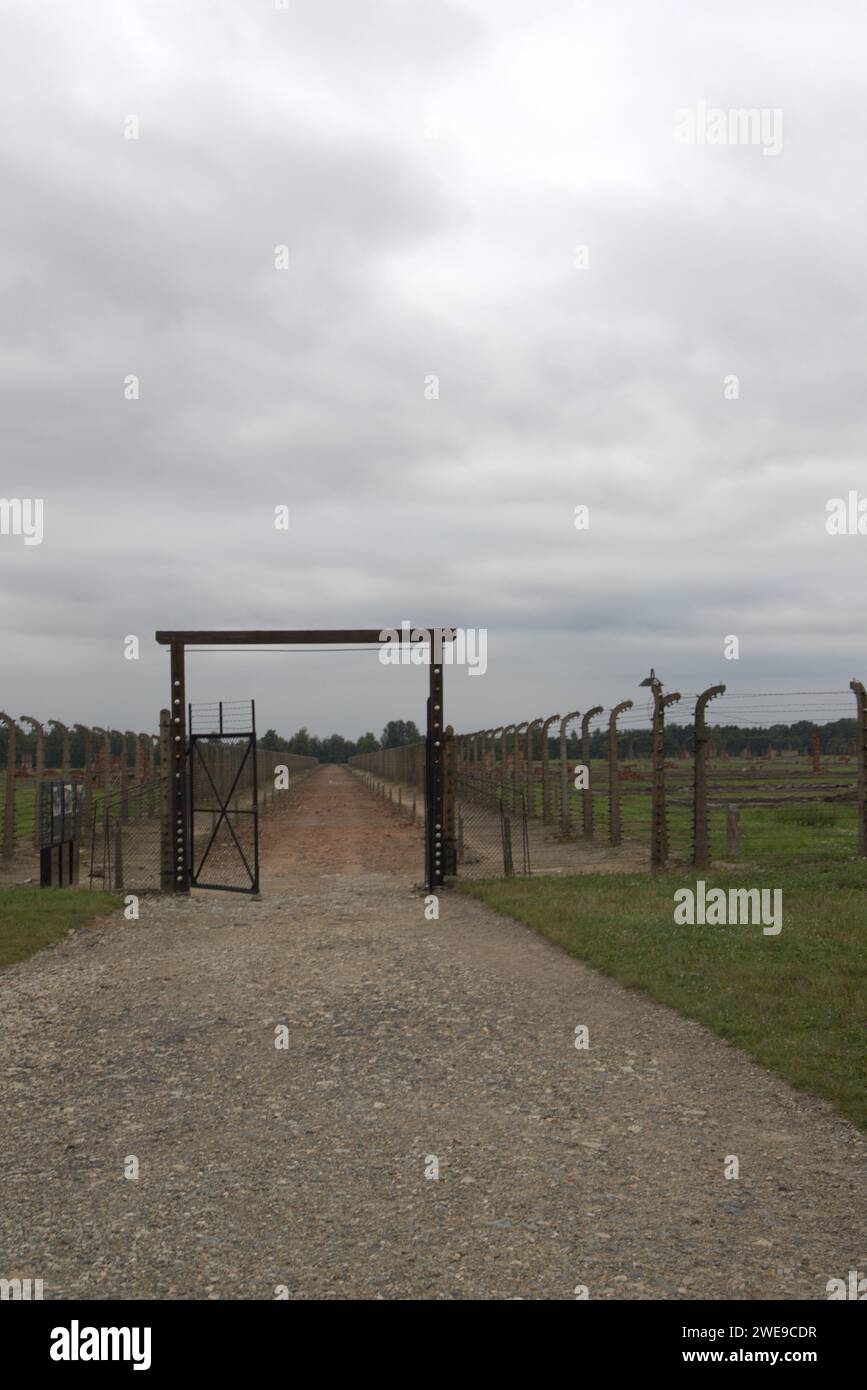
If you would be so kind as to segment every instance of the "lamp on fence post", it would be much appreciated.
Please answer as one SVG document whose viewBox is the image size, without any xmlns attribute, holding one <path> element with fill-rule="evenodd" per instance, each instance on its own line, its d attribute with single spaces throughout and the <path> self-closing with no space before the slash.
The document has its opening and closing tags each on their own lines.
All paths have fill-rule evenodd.
<svg viewBox="0 0 867 1390">
<path fill-rule="evenodd" d="M 44 729 L 42 724 L 34 717 L 27 715 L 21 715 L 18 722 L 22 725 L 27 724 L 35 734 L 36 744 L 33 841 L 34 847 L 39 848 L 41 843 L 41 817 L 42 789 L 45 771 L 44 754 Z"/>
</svg>

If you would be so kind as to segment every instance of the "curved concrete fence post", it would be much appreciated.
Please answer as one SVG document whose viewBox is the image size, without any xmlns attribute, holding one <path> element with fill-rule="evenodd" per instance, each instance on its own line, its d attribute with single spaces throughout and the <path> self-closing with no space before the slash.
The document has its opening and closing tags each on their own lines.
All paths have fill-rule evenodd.
<svg viewBox="0 0 867 1390">
<path fill-rule="evenodd" d="M 495 788 L 497 776 L 496 768 L 497 742 L 498 735 L 502 736 L 503 728 L 500 726 L 491 730 L 491 741 L 489 777 L 489 787 L 491 796 L 495 797 Z"/>
<path fill-rule="evenodd" d="M 93 768 L 92 764 L 93 742 L 93 731 L 90 727 L 77 723 L 72 727 L 81 736 L 83 744 L 83 769 L 82 816 L 81 829 L 82 839 L 87 843 L 92 832 L 93 806 Z"/>
<path fill-rule="evenodd" d="M 857 761 L 858 851 L 860 857 L 867 857 L 867 694 L 863 683 L 853 678 L 849 685 L 856 698 L 857 723 L 856 732 L 855 749 Z"/>
<path fill-rule="evenodd" d="M 136 787 L 138 752 L 137 735 L 133 730 L 124 731 L 122 784 L 124 788 L 124 794 L 123 801 L 125 809 L 125 819 L 129 818 L 132 809 L 133 814 L 137 814 L 137 791 Z"/>
<path fill-rule="evenodd" d="M 590 774 L 591 758 L 591 738 L 589 728 L 589 724 L 592 719 L 604 711 L 602 706 L 596 706 L 587 711 L 582 718 L 581 741 L 581 752 L 582 762 L 587 771 L 587 785 L 582 792 L 582 830 L 584 839 L 593 839 L 593 797 L 592 779 Z"/>
<path fill-rule="evenodd" d="M 514 731 L 515 725 L 503 726 L 501 741 L 501 762 L 500 771 L 501 793 L 501 802 L 505 807 L 506 799 L 508 760 L 508 749 L 507 736 Z"/>
<path fill-rule="evenodd" d="M 608 749 L 609 771 L 609 841 L 611 845 L 620 845 L 622 836 L 618 772 L 618 745 L 617 720 L 620 714 L 633 707 L 633 700 L 625 700 L 611 709 L 609 719 L 609 745 Z"/>
<path fill-rule="evenodd" d="M 520 735 L 528 729 L 528 721 L 524 721 L 514 726 L 513 750 L 512 785 L 512 807 L 515 812 L 520 808 L 521 765 L 521 755 L 522 751 Z"/>
<path fill-rule="evenodd" d="M 705 723 L 705 711 L 709 701 L 723 694 L 726 688 L 723 683 L 704 690 L 697 698 L 694 717 L 694 784 L 693 807 L 693 866 L 706 868 L 710 863 L 707 766 L 708 740 Z"/>
<path fill-rule="evenodd" d="M 15 814 L 15 779 L 18 729 L 14 719 L 4 712 L 0 710 L 0 719 L 6 724 L 7 732 L 4 820 L 2 848 L 3 858 L 10 859 L 14 856 L 16 819 Z"/>
<path fill-rule="evenodd" d="M 39 848 L 41 841 L 41 825 L 43 788 L 45 769 L 44 746 L 44 728 L 41 722 L 34 717 L 27 714 L 19 716 L 19 725 L 27 724 L 35 735 L 36 741 L 36 752 L 34 798 L 34 821 L 32 837 L 34 847 Z"/>
<path fill-rule="evenodd" d="M 64 783 L 70 781 L 70 737 L 69 728 L 61 721 L 52 719 L 47 722 L 51 728 L 60 730 L 62 739 L 61 746 L 61 763 L 60 767 L 61 779 Z"/>
<path fill-rule="evenodd" d="M 544 724 L 544 717 L 539 717 L 529 723 L 526 738 L 526 775 L 527 811 L 529 816 L 536 816 L 536 802 L 535 793 L 536 789 L 535 766 L 533 755 L 533 731 Z"/>
<path fill-rule="evenodd" d="M 568 747 L 566 730 L 569 722 L 580 717 L 580 711 L 576 710 L 564 716 L 561 720 L 559 737 L 560 753 L 559 763 L 560 785 L 560 827 L 562 836 L 568 836 L 571 832 L 569 772 L 567 751 Z"/>
<path fill-rule="evenodd" d="M 549 732 L 550 725 L 561 718 L 559 712 L 544 720 L 542 731 L 542 817 L 543 823 L 550 823 L 552 818 L 551 803 L 551 791 L 549 779 L 549 763 L 550 759 Z"/>
<path fill-rule="evenodd" d="M 664 696 L 662 684 L 658 679 L 654 679 L 652 686 L 654 706 L 652 738 L 652 798 L 651 821 L 651 871 L 664 869 L 668 854 L 668 833 L 666 808 L 664 729 L 665 709 L 681 699 L 679 691 Z"/>
</svg>

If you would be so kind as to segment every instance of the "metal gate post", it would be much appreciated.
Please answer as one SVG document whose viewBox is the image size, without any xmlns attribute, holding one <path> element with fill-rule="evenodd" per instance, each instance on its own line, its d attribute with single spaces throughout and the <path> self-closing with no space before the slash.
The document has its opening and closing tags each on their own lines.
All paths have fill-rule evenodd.
<svg viewBox="0 0 867 1390">
<path fill-rule="evenodd" d="M 457 872 L 457 841 L 455 808 L 456 796 L 456 748 L 453 728 L 449 724 L 444 732 L 443 787 L 443 822 L 445 834 L 444 845 L 444 875 L 454 877 Z"/>
<path fill-rule="evenodd" d="M 431 635 L 429 694 L 427 706 L 426 766 L 426 858 L 428 891 L 432 892 L 444 883 L 443 827 L 444 823 L 443 786 L 443 667 L 434 659 L 442 652 L 434 650 L 434 631 Z"/>
<path fill-rule="evenodd" d="M 188 800 L 185 677 L 185 651 L 183 640 L 173 639 L 170 648 L 171 690 L 170 709 L 170 762 L 166 774 L 169 779 L 169 795 L 171 838 L 173 848 L 172 881 L 173 892 L 189 893 L 189 862 L 188 829 L 189 825 Z"/>
</svg>

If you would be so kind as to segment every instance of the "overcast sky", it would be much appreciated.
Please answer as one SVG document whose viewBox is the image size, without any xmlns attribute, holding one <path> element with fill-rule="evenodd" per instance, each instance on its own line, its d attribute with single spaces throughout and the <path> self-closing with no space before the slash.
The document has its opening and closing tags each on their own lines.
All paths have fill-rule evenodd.
<svg viewBox="0 0 867 1390">
<path fill-rule="evenodd" d="M 168 659 L 152 638 L 157 627 L 272 628 L 451 624 L 488 629 L 488 673 L 448 672 L 447 717 L 461 730 L 631 697 L 649 667 L 689 692 L 720 679 L 736 690 L 842 689 L 853 673 L 867 679 L 863 582 L 867 536 L 829 536 L 825 503 L 866 487 L 865 444 L 866 12 L 862 2 L 655 0 L 463 0 L 447 3 L 371 0 L 88 0 L 6 0 L 0 11 L 1 496 L 44 499 L 43 543 L 0 534 L 0 707 L 117 727 L 152 727 L 168 692 Z M 191 698 L 258 698 L 260 726 L 356 734 L 398 716 L 423 721 L 424 671 L 382 669 L 374 655 L 191 657 Z M 682 111 L 697 113 L 756 108 L 777 121 L 773 143 L 684 143 Z M 141 660 L 123 659 L 127 634 L 140 636 Z M 724 660 L 724 637 L 740 637 L 740 660 Z M 276 506 L 290 507 L 289 531 L 274 529 Z M 589 506 L 589 529 L 575 530 L 575 506 Z M 139 400 L 124 398 L 129 375 L 139 377 Z M 277 246 L 288 246 L 288 270 L 274 266 Z"/>
</svg>

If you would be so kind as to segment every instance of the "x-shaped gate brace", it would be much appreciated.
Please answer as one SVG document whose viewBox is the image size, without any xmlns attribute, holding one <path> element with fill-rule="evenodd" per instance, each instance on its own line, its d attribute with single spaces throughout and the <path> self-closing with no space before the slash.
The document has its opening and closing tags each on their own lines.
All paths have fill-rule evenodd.
<svg viewBox="0 0 867 1390">
<path fill-rule="evenodd" d="M 401 625 L 391 629 L 326 630 L 157 630 L 155 641 L 170 648 L 171 687 L 170 704 L 170 765 L 168 770 L 170 834 L 172 850 L 172 871 L 168 880 L 175 892 L 188 893 L 192 882 L 189 848 L 188 746 L 186 724 L 185 657 L 186 647 L 237 646 L 368 645 L 382 647 L 384 631 L 390 634 L 389 641 L 412 644 L 412 632 Z M 443 701 L 443 665 L 434 661 L 433 642 L 430 653 L 430 690 L 427 706 L 425 817 L 426 883 L 429 892 L 444 884 L 450 851 L 446 833 Z M 413 629 L 427 632 L 432 640 L 438 633 L 443 641 L 452 641 L 454 628 Z"/>
<path fill-rule="evenodd" d="M 190 805 L 191 825 L 195 828 L 195 814 L 220 812 L 196 870 L 190 862 L 190 881 L 192 886 L 219 888 L 226 891 L 259 892 L 258 840 L 256 822 L 257 783 L 256 778 L 255 733 L 247 735 L 248 743 L 232 783 L 224 799 L 213 778 L 209 767 L 198 746 L 203 740 L 212 742 L 217 735 L 190 735 L 191 774 L 190 779 Z M 250 881 L 249 889 L 227 884 L 200 884 L 201 874 L 224 820 Z M 252 751 L 253 774 L 252 795 L 252 810 L 236 809 L 235 815 L 249 814 L 253 817 L 254 831 L 254 868 L 251 868 L 228 814 L 235 791 Z M 205 771 L 217 802 L 216 807 L 195 807 L 195 770 L 197 765 Z M 191 856 L 195 848 L 192 834 L 190 844 Z"/>
</svg>

